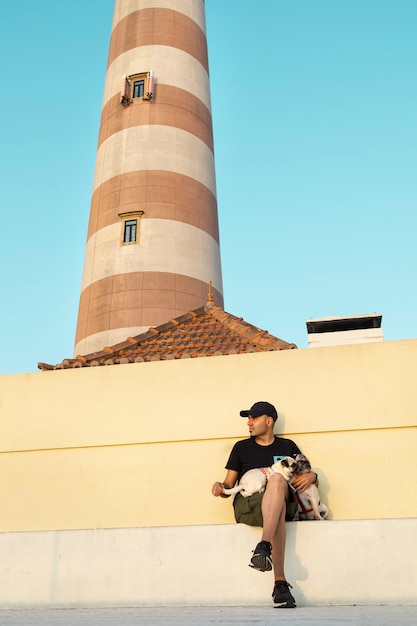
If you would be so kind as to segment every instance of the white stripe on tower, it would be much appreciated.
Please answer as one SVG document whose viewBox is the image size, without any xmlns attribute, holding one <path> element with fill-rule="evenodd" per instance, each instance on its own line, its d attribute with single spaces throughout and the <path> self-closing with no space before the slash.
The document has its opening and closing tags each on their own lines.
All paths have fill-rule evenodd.
<svg viewBox="0 0 417 626">
<path fill-rule="evenodd" d="M 212 281 L 216 305 L 223 305 L 208 66 L 204 0 L 116 0 L 105 86 L 76 337 L 75 354 L 87 354 L 115 344 L 205 304 L 207 300 L 208 284 Z M 126 220 L 136 222 L 136 241 L 123 241 L 123 230 Z M 131 98 L 134 79 L 144 79 L 144 93 L 139 97 Z M 125 75 L 129 79 L 125 84 L 127 97 L 121 99 L 121 85 Z M 155 80 L 150 99 L 147 95 L 151 71 Z"/>
</svg>

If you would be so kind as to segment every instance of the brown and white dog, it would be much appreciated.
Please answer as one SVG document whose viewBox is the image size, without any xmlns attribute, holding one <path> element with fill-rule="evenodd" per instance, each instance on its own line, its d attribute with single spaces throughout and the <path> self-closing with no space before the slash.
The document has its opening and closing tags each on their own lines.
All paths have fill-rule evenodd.
<svg viewBox="0 0 417 626">
<path fill-rule="evenodd" d="M 302 493 L 295 490 L 295 496 L 298 503 L 298 510 L 293 519 L 296 520 L 325 520 L 328 516 L 328 508 L 322 503 L 321 503 L 318 490 L 315 484 L 310 484 Z M 307 458 L 301 454 L 297 454 L 295 457 L 297 467 L 296 474 L 306 473 L 311 471 L 311 465 Z"/>
<path fill-rule="evenodd" d="M 248 497 L 256 493 L 262 493 L 265 489 L 268 479 L 275 473 L 280 473 L 288 483 L 298 471 L 298 467 L 296 461 L 291 457 L 286 456 L 269 467 L 263 468 L 257 468 L 249 470 L 242 476 L 238 485 L 229 489 L 224 489 L 224 494 L 231 495 L 240 492 L 243 497 Z"/>
</svg>

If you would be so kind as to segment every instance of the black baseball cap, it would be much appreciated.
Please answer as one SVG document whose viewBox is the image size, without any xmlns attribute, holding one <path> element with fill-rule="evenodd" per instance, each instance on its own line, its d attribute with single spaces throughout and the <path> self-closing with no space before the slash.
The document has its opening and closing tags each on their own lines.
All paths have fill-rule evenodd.
<svg viewBox="0 0 417 626">
<path fill-rule="evenodd" d="M 263 401 L 259 401 L 254 404 L 250 409 L 240 411 L 240 417 L 247 417 L 251 416 L 254 417 L 258 417 L 262 415 L 266 415 L 271 417 L 275 421 L 277 420 L 278 416 L 277 412 L 274 406 L 268 402 Z"/>
</svg>

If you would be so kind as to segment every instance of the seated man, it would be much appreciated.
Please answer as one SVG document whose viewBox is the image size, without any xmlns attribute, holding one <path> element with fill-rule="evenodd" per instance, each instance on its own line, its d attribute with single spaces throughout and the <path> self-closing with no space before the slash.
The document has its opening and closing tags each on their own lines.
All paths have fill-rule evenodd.
<svg viewBox="0 0 417 626">
<path fill-rule="evenodd" d="M 253 552 L 250 566 L 260 571 L 274 570 L 275 582 L 272 596 L 277 608 L 295 608 L 296 603 L 289 589 L 291 585 L 286 581 L 284 570 L 284 561 L 286 534 L 285 521 L 292 518 L 297 510 L 297 501 L 282 474 L 273 474 L 268 481 L 265 492 L 245 498 L 238 493 L 234 500 L 235 517 L 237 522 L 263 527 L 262 539 Z M 215 482 L 212 487 L 212 495 L 226 497 L 224 490 L 232 488 L 245 472 L 253 468 L 269 467 L 281 457 L 297 455 L 301 452 L 293 441 L 275 436 L 273 432 L 278 415 L 274 406 L 267 402 L 257 402 L 248 410 L 239 411 L 242 417 L 247 417 L 250 437 L 235 443 L 226 466 L 227 473 L 223 482 Z M 317 474 L 312 472 L 293 477 L 291 483 L 294 488 L 301 492 L 317 480 Z"/>
</svg>

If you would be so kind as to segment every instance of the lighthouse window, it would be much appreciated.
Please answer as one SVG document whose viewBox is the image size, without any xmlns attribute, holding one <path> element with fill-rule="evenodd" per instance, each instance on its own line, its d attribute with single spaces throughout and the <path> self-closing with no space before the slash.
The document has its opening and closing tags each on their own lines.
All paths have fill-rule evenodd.
<svg viewBox="0 0 417 626">
<path fill-rule="evenodd" d="M 133 95 L 132 93 L 133 98 L 143 98 L 145 94 L 145 81 L 141 79 L 142 80 L 135 80 L 133 83 Z"/>
<path fill-rule="evenodd" d="M 136 242 L 137 234 L 137 220 L 126 220 L 124 224 L 124 235 L 123 242 L 126 243 L 131 243 Z"/>
<path fill-rule="evenodd" d="M 125 107 L 127 107 L 135 101 L 136 104 L 145 101 L 151 101 L 154 97 L 155 79 L 153 70 L 149 70 L 151 71 L 132 75 L 129 76 L 125 75 L 123 77 L 120 95 L 120 104 Z"/>
<path fill-rule="evenodd" d="M 120 244 L 123 245 L 139 244 L 140 236 L 140 224 L 141 218 L 144 213 L 143 209 L 134 211 L 124 212 L 117 214 L 121 220 L 120 224 L 121 228 L 120 235 Z"/>
</svg>

